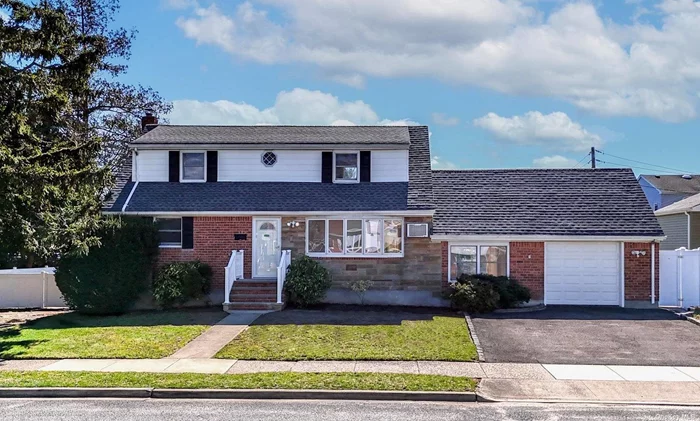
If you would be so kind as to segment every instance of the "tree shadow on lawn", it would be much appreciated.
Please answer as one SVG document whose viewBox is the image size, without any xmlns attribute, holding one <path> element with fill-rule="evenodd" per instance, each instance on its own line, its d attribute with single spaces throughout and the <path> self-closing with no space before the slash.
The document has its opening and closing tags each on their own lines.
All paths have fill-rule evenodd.
<svg viewBox="0 0 700 421">
<path fill-rule="evenodd" d="M 400 325 L 405 321 L 431 321 L 436 317 L 446 317 L 465 318 L 462 314 L 449 309 L 428 307 L 373 306 L 349 305 L 322 305 L 307 309 L 298 309 L 290 308 L 280 312 L 266 313 L 259 317 L 252 325 L 340 325 L 349 326 Z"/>
<path fill-rule="evenodd" d="M 117 315 L 87 315 L 75 313 L 65 313 L 29 321 L 19 326 L 19 328 L 38 329 L 90 328 L 131 327 L 179 326 L 214 325 L 228 315 L 221 308 L 210 308 L 138 311 Z"/>
<path fill-rule="evenodd" d="M 20 335 L 20 330 L 15 327 L 7 327 L 9 328 L 0 329 L 0 358 L 4 359 L 8 359 L 23 355 L 23 353 L 15 347 L 20 347 L 25 350 L 31 348 L 31 347 L 47 341 L 43 340 L 36 340 L 18 339 Z M 14 341 L 13 338 L 17 338 Z M 1 361 L 0 365 L 2 365 Z"/>
</svg>

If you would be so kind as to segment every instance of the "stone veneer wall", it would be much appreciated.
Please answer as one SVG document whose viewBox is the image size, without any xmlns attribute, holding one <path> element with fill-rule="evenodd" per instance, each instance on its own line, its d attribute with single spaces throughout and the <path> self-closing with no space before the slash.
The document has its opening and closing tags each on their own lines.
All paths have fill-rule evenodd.
<svg viewBox="0 0 700 421">
<path fill-rule="evenodd" d="M 347 288 L 348 281 L 367 279 L 374 281 L 373 290 L 392 290 L 425 291 L 436 293 L 441 292 L 442 265 L 441 260 L 441 244 L 432 242 L 429 238 L 404 238 L 404 257 L 398 258 L 368 258 L 340 257 L 316 258 L 331 272 L 334 288 Z M 282 249 L 292 249 L 292 258 L 305 253 L 305 218 L 284 217 L 282 221 Z M 431 222 L 431 218 L 419 217 L 405 217 L 404 223 Z M 291 228 L 286 225 L 290 221 L 298 221 L 300 226 Z"/>
</svg>

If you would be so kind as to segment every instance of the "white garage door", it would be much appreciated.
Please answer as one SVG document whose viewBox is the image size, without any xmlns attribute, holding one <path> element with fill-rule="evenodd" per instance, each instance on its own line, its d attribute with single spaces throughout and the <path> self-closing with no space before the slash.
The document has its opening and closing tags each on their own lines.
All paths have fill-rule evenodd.
<svg viewBox="0 0 700 421">
<path fill-rule="evenodd" d="M 546 243 L 545 276 L 545 300 L 547 304 L 600 305 L 620 305 L 621 266 L 620 261 L 620 243 L 602 242 L 591 243 L 585 242 L 553 242 Z"/>
</svg>

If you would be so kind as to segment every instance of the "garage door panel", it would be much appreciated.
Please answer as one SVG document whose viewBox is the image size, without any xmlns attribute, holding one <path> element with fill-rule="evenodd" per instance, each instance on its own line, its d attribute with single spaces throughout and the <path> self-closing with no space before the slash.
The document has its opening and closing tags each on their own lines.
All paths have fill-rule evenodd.
<svg viewBox="0 0 700 421">
<path fill-rule="evenodd" d="M 610 305 L 619 305 L 620 295 L 620 278 L 621 270 L 619 244 L 610 242 L 598 243 L 570 242 L 566 243 L 546 243 L 546 277 L 545 284 L 547 304 Z"/>
</svg>

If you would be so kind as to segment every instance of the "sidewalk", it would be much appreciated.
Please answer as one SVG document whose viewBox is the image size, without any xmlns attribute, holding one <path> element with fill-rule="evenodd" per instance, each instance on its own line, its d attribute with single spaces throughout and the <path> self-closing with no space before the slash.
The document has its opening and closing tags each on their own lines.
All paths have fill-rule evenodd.
<svg viewBox="0 0 700 421">
<path fill-rule="evenodd" d="M 700 382 L 700 367 L 628 366 L 538 364 L 417 361 L 256 361 L 201 358 L 167 358 L 163 359 L 76 359 L 54 360 L 10 360 L 0 362 L 0 370 L 82 371 L 115 372 L 194 373 L 233 374 L 267 372 L 358 372 L 424 374 L 473 377 L 483 379 L 500 379 L 546 381 L 586 381 L 631 382 Z"/>
</svg>

